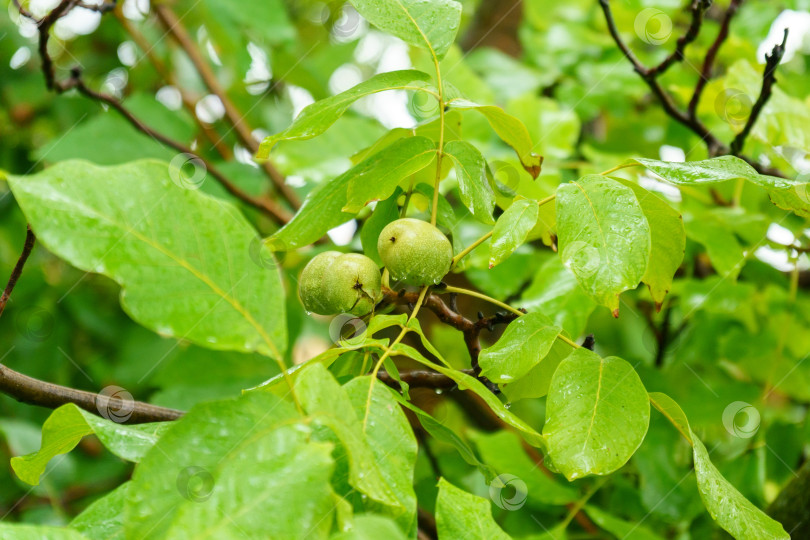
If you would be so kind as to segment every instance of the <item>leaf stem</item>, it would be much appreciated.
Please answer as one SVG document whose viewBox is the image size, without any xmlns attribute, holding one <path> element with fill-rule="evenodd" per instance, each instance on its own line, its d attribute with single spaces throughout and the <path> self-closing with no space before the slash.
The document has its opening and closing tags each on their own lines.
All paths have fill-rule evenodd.
<svg viewBox="0 0 810 540">
<path fill-rule="evenodd" d="M 448 286 L 442 290 L 449 293 L 465 294 L 464 295 L 475 297 L 498 306 L 515 314 L 519 317 L 525 314 L 525 313 L 498 300 L 473 290 L 466 289 L 450 286 Z"/>
<path fill-rule="evenodd" d="M 377 379 L 377 375 L 383 363 L 391 354 L 392 350 L 397 344 L 401 342 L 404 337 L 410 330 L 407 323 L 400 333 L 391 344 L 386 347 L 384 353 L 377 362 L 372 372 L 368 395 L 366 402 L 366 408 L 363 423 L 363 432 L 365 432 L 371 406 L 372 394 L 374 385 Z M 416 318 L 420 309 L 424 302 L 427 293 L 430 287 L 425 285 L 420 292 L 420 294 L 408 319 L 408 324 L 412 320 Z"/>
<path fill-rule="evenodd" d="M 439 118 L 440 124 L 437 154 L 436 174 L 434 184 L 433 202 L 431 212 L 431 224 L 435 226 L 437 221 L 437 214 L 439 194 L 439 186 L 441 178 L 444 139 L 445 123 L 445 105 L 440 65 L 438 59 L 434 53 L 433 57 L 437 80 L 439 96 L 438 95 L 439 107 Z"/>
<path fill-rule="evenodd" d="M 622 169 L 631 167 L 640 166 L 638 163 L 626 163 L 622 164 L 607 170 L 600 173 L 599 174 L 604 176 L 610 174 L 614 172 Z"/>
<path fill-rule="evenodd" d="M 569 525 L 574 518 L 584 507 L 592 496 L 607 482 L 608 478 L 604 477 L 596 481 L 590 489 L 578 500 L 574 503 L 565 519 L 561 522 L 560 527 L 564 529 Z"/>
<path fill-rule="evenodd" d="M 745 179 L 744 178 L 737 179 L 732 197 L 732 206 L 737 208 L 740 204 L 742 195 L 745 183 Z"/>
<path fill-rule="evenodd" d="M 406 217 L 407 211 L 409 204 L 413 191 L 415 180 L 415 176 L 411 175 L 409 187 L 405 197 L 401 211 L 400 216 L 402 218 Z"/>
<path fill-rule="evenodd" d="M 543 205 L 556 199 L 556 193 L 538 201 L 538 207 L 542 207 Z"/>
<path fill-rule="evenodd" d="M 466 248 L 460 252 L 452 259 L 450 269 L 452 270 L 458 263 L 461 260 L 481 244 L 491 237 L 494 231 L 489 231 Z M 545 204 L 552 201 L 556 198 L 556 194 L 547 197 L 539 201 L 538 202 L 538 207 L 542 207 Z"/>
<path fill-rule="evenodd" d="M 451 271 L 455 267 L 457 263 L 461 260 L 476 248 L 492 236 L 493 231 L 489 231 L 481 237 L 475 241 L 466 248 L 460 252 L 452 259 L 450 267 Z"/>
</svg>

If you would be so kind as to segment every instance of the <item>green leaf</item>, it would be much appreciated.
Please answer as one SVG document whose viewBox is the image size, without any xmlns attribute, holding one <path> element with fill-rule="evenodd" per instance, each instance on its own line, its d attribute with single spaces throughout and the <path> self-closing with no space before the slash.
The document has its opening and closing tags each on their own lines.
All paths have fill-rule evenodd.
<svg viewBox="0 0 810 540">
<path fill-rule="evenodd" d="M 383 228 L 390 223 L 398 219 L 400 216 L 397 200 L 403 191 L 397 188 L 394 193 L 387 199 L 378 203 L 375 207 L 373 213 L 365 221 L 360 233 L 361 242 L 364 254 L 376 262 L 379 266 L 383 266 L 382 262 L 380 258 L 377 245 L 380 234 Z"/>
<path fill-rule="evenodd" d="M 44 526 L 6 523 L 0 523 L 0 538 L 7 540 L 89 540 L 88 537 L 76 531 L 66 528 L 62 528 L 51 526 Z"/>
<path fill-rule="evenodd" d="M 553 325 L 548 317 L 538 312 L 531 312 L 516 319 L 507 326 L 503 334 L 493 346 L 481 350 L 479 357 L 479 363 L 482 369 L 482 375 L 499 384 L 508 384 L 522 377 L 545 358 L 561 332 L 561 328 Z"/>
<path fill-rule="evenodd" d="M 227 467 L 230 479 L 236 472 L 231 467 L 244 467 L 243 477 L 233 482 L 259 494 L 263 477 L 272 475 L 272 464 L 260 459 L 260 464 L 252 463 L 256 456 L 251 454 L 262 448 L 273 454 L 271 448 L 277 441 L 273 434 L 279 425 L 286 424 L 305 435 L 307 430 L 293 422 L 299 417 L 291 404 L 268 392 L 249 392 L 236 399 L 209 402 L 198 405 L 170 426 L 153 448 L 143 458 L 135 470 L 125 508 L 126 537 L 131 538 L 163 538 L 174 520 L 211 494 L 222 467 Z M 320 504 L 323 486 L 304 482 L 296 489 L 281 489 L 279 495 L 283 505 L 285 498 L 309 494 L 315 496 L 312 505 Z M 289 508 L 275 512 L 251 512 L 250 516 L 283 515 L 286 519 L 278 521 L 278 526 L 299 530 L 298 526 L 287 522 L 298 518 Z M 301 515 L 300 535 L 320 521 L 323 516 Z M 322 467 L 322 446 L 312 444 L 314 451 L 312 466 Z M 206 520 L 220 517 L 220 513 L 208 508 L 209 517 L 197 516 Z M 307 507 L 303 504 L 297 510 L 308 513 Z M 284 469 L 288 455 L 278 465 Z M 275 521 L 265 519 L 265 525 L 270 527 Z M 247 493 L 244 500 L 249 501 L 252 497 Z"/>
<path fill-rule="evenodd" d="M 426 167 L 436 157 L 436 147 L 432 140 L 425 137 L 408 137 L 397 141 L 365 161 L 368 166 L 356 172 L 351 178 L 348 184 L 347 204 L 341 210 L 348 213 L 357 213 L 370 202 L 386 199 L 394 192 L 402 179 Z"/>
<path fill-rule="evenodd" d="M 710 460 L 708 453 L 700 440 L 691 433 L 691 437 L 694 443 L 693 448 L 695 471 L 699 491 L 704 504 L 712 517 L 723 529 L 739 540 L 789 539 L 790 535 L 786 533 L 781 525 L 757 508 L 723 477 Z"/>
<path fill-rule="evenodd" d="M 295 382 L 296 393 L 307 413 L 315 417 L 315 422 L 327 426 L 335 435 L 345 448 L 349 463 L 349 483 L 356 489 L 370 498 L 396 510 L 397 515 L 404 512 L 414 515 L 416 501 L 411 482 L 401 482 L 401 478 L 395 478 L 396 482 L 392 482 L 386 470 L 390 465 L 383 454 L 375 454 L 365 432 L 370 426 L 363 423 L 366 407 L 365 400 L 368 396 L 368 384 L 366 384 L 366 393 L 363 397 L 362 415 L 358 415 L 347 392 L 321 364 L 315 363 L 307 366 L 298 376 Z M 409 448 L 403 442 L 402 452 L 409 454 Z M 408 458 L 400 454 L 394 458 L 401 457 L 401 462 L 407 462 Z M 377 393 L 377 403 L 384 399 Z M 377 418 L 375 422 L 384 421 Z M 381 414 L 375 411 L 374 416 Z M 372 416 L 370 411 L 369 422 Z M 380 444 L 378 439 L 374 442 Z"/>
<path fill-rule="evenodd" d="M 329 540 L 377 540 L 381 539 L 390 540 L 404 540 L 408 539 L 392 520 L 379 515 L 367 514 L 365 515 L 358 515 L 354 517 L 351 523 L 350 530 L 333 534 Z"/>
<path fill-rule="evenodd" d="M 677 185 L 686 185 L 709 184 L 737 180 L 746 180 L 768 191 L 771 201 L 782 209 L 791 210 L 804 217 L 810 217 L 810 183 L 760 174 L 750 165 L 742 159 L 732 156 L 723 156 L 707 160 L 688 162 L 668 162 L 638 158 L 628 160 L 625 164 L 640 164 L 667 181 Z"/>
<path fill-rule="evenodd" d="M 496 134 L 507 144 L 514 149 L 524 169 L 534 178 L 539 177 L 543 158 L 533 152 L 534 146 L 528 130 L 521 120 L 507 113 L 500 107 L 489 105 L 481 105 L 462 99 L 457 99 L 449 102 L 447 107 L 463 110 L 475 110 L 485 117 Z"/>
<path fill-rule="evenodd" d="M 439 491 L 436 506 L 436 521 L 439 540 L 454 540 L 462 538 L 475 538 L 491 540 L 511 540 L 510 536 L 501 529 L 492 517 L 490 501 L 463 491 L 441 478 L 438 485 Z"/>
<path fill-rule="evenodd" d="M 401 395 L 394 393 L 394 397 L 400 405 L 410 410 L 417 418 L 422 426 L 434 439 L 448 444 L 455 448 L 464 461 L 470 465 L 475 466 L 489 482 L 498 474 L 486 464 L 480 461 L 470 446 L 454 431 L 449 427 L 443 424 L 431 415 L 409 402 Z"/>
<path fill-rule="evenodd" d="M 170 179 L 177 171 L 165 163 L 148 160 L 112 167 L 100 167 L 81 161 L 63 162 L 34 175 L 9 177 L 12 191 L 40 241 L 51 251 L 84 271 L 101 273 L 121 284 L 121 306 L 134 320 L 163 335 L 187 340 L 199 345 L 218 350 L 256 351 L 280 360 L 284 357 L 287 339 L 284 297 L 279 271 L 265 268 L 251 259 L 251 246 L 257 232 L 232 205 L 190 189 L 185 189 Z"/>
<path fill-rule="evenodd" d="M 620 519 L 594 506 L 587 505 L 583 508 L 587 514 L 599 528 L 603 529 L 611 533 L 617 538 L 624 540 L 662 540 L 662 538 L 640 523 L 634 523 Z"/>
<path fill-rule="evenodd" d="M 213 484 L 207 493 L 205 485 L 199 493 L 193 492 L 194 484 L 182 485 L 186 477 L 181 475 L 176 481 L 178 490 L 192 491 L 177 513 L 165 538 L 178 540 L 205 537 L 223 539 L 254 538 L 303 538 L 326 539 L 331 528 L 334 499 L 330 479 L 333 473 L 332 445 L 310 441 L 308 433 L 301 424 L 277 426 L 269 432 L 258 429 L 242 440 L 231 440 L 233 448 L 228 457 L 216 465 Z"/>
<path fill-rule="evenodd" d="M 779 208 L 792 211 L 801 217 L 810 218 L 810 183 L 799 184 L 788 190 L 773 190 L 769 191 L 769 196 L 772 202 Z"/>
<path fill-rule="evenodd" d="M 542 397 L 548 393 L 552 378 L 559 364 L 571 354 L 571 346 L 557 339 L 543 360 L 536 365 L 523 377 L 509 384 L 503 385 L 501 388 L 508 401 L 512 402 L 523 399 Z"/>
<path fill-rule="evenodd" d="M 30 485 L 38 485 L 40 477 L 49 461 L 57 455 L 66 453 L 72 450 L 84 436 L 95 434 L 104 445 L 114 454 L 127 461 L 138 462 L 168 428 L 169 423 L 158 423 L 134 425 L 123 425 L 89 413 L 70 403 L 62 406 L 53 411 L 42 427 L 42 444 L 39 451 L 23 456 L 11 458 L 11 465 L 18 477 Z M 111 406 L 100 404 L 99 409 L 101 413 L 126 415 L 126 400 L 120 409 L 110 412 Z"/>
<path fill-rule="evenodd" d="M 593 474 L 598 475 L 610 474 L 624 465 L 642 443 L 649 424 L 650 405 L 646 391 L 638 375 L 629 363 L 617 357 L 602 358 L 588 349 L 578 348 L 560 364 L 552 380 L 547 402 L 546 423 L 543 430 L 548 446 L 547 456 L 556 468 L 570 480 Z"/>
<path fill-rule="evenodd" d="M 529 458 L 526 452 L 522 447 L 520 439 L 513 432 L 502 430 L 491 434 L 477 433 L 472 433 L 471 437 L 484 460 L 490 465 L 495 468 L 500 475 L 514 475 L 527 486 L 525 495 L 529 504 L 535 502 L 541 505 L 563 505 L 577 500 L 578 496 L 577 490 L 567 485 L 560 484 L 553 478 L 544 473 L 533 460 Z M 510 503 L 514 505 L 523 502 L 518 499 Z M 501 495 L 506 497 L 506 492 Z"/>
<path fill-rule="evenodd" d="M 115 540 L 124 538 L 124 525 L 123 521 L 125 501 L 131 484 L 125 483 L 94 502 L 71 521 L 70 528 L 82 533 L 91 540 Z"/>
<path fill-rule="evenodd" d="M 638 164 L 648 169 L 665 180 L 674 184 L 679 185 L 709 184 L 738 179 L 748 180 L 759 175 L 748 163 L 734 156 L 722 156 L 706 160 L 686 162 L 667 162 L 653 159 L 637 158 L 628 160 L 622 165 L 629 165 Z"/>
<path fill-rule="evenodd" d="M 490 408 L 494 414 L 507 424 L 515 428 L 528 443 L 539 448 L 545 448 L 545 441 L 542 435 L 535 430 L 527 423 L 509 411 L 499 399 L 477 379 L 460 371 L 431 362 L 415 349 L 402 343 L 398 343 L 392 349 L 392 355 L 399 354 L 415 360 L 432 369 L 447 376 L 456 382 L 460 390 L 470 390 L 479 396 Z"/>
<path fill-rule="evenodd" d="M 641 280 L 648 285 L 654 301 L 659 309 L 666 295 L 671 288 L 673 278 L 683 259 L 685 250 L 686 236 L 682 217 L 679 213 L 660 197 L 632 182 L 622 179 L 614 178 L 618 181 L 633 190 L 650 227 L 651 243 L 651 249 L 646 271 Z"/>
<path fill-rule="evenodd" d="M 487 224 L 494 224 L 492 214 L 495 202 L 495 197 L 486 175 L 487 164 L 480 151 L 471 144 L 464 141 L 451 141 L 444 145 L 444 154 L 452 160 L 454 164 L 462 202 L 470 211 L 475 219 Z"/>
<path fill-rule="evenodd" d="M 417 499 L 414 490 L 414 474 L 418 451 L 415 436 L 406 416 L 398 404 L 393 391 L 376 380 L 371 396 L 368 421 L 365 431 L 365 439 L 370 447 L 375 461 L 379 463 L 382 476 L 395 493 L 397 499 L 405 511 L 394 517 L 401 528 L 410 538 L 417 534 Z M 343 386 L 359 419 L 365 414 L 369 392 L 369 386 L 372 380 L 370 376 L 355 377 Z M 383 513 L 383 509 L 379 507 L 378 512 Z"/>
<path fill-rule="evenodd" d="M 650 401 L 676 428 L 692 445 L 695 471 L 699 493 L 704 505 L 713 519 L 725 530 L 738 540 L 780 539 L 786 540 L 790 538 L 781 525 L 756 507 L 737 490 L 729 481 L 725 479 L 711 461 L 704 445 L 691 429 L 685 414 L 678 404 L 667 395 L 658 392 L 649 394 Z"/>
<path fill-rule="evenodd" d="M 370 200 L 376 197 L 388 197 L 396 188 L 396 183 L 391 183 L 408 175 L 410 170 L 418 170 L 426 165 L 423 160 L 433 160 L 435 149 L 426 152 L 426 145 L 431 141 L 421 137 L 404 139 L 369 157 L 339 176 L 320 185 L 308 194 L 300 209 L 288 223 L 267 240 L 269 246 L 276 251 L 285 251 L 298 248 L 315 242 L 331 229 L 349 220 Z M 413 161 L 398 163 L 403 155 L 403 150 L 419 156 Z M 349 191 L 354 181 L 355 204 L 349 201 Z M 377 181 L 392 184 L 388 187 L 377 185 Z M 358 184 L 354 179 L 361 179 Z"/>
<path fill-rule="evenodd" d="M 563 263 L 572 271 L 583 288 L 599 303 L 607 307 L 618 317 L 619 294 L 624 291 L 636 287 L 645 274 L 651 249 L 650 229 L 641 207 L 631 189 L 611 179 L 598 175 L 588 175 L 577 181 L 561 185 L 557 191 L 557 221 L 559 249 Z"/>
<path fill-rule="evenodd" d="M 363 17 L 383 31 L 398 37 L 410 45 L 428 49 L 433 57 L 439 60 L 443 58 L 454 41 L 460 25 L 462 5 L 454 0 L 433 0 L 429 1 L 419 0 L 350 0 L 352 4 Z"/>
<path fill-rule="evenodd" d="M 537 222 L 539 211 L 538 202 L 526 199 L 518 199 L 499 217 L 493 229 L 492 239 L 490 245 L 490 256 L 489 267 L 491 268 L 503 261 L 525 242 L 528 235 Z"/>
<path fill-rule="evenodd" d="M 379 74 L 337 95 L 315 102 L 304 108 L 287 129 L 264 139 L 256 155 L 257 159 L 267 159 L 274 145 L 279 141 L 308 139 L 318 136 L 329 128 L 357 100 L 368 95 L 388 90 L 400 89 L 418 91 L 428 91 L 427 84 L 431 81 L 430 76 L 422 72 L 414 70 L 403 70 Z"/>
<path fill-rule="evenodd" d="M 686 233 L 689 238 L 703 245 L 714 269 L 722 276 L 736 280 L 746 260 L 746 250 L 740 243 L 737 227 L 732 227 L 721 219 L 717 208 L 701 209 L 697 214 L 687 214 L 685 224 Z"/>
<path fill-rule="evenodd" d="M 215 34 L 215 41 L 219 42 L 216 38 L 225 37 L 232 39 L 238 39 L 246 45 L 250 42 L 259 43 L 267 47 L 295 39 L 296 35 L 295 28 L 291 23 L 282 0 L 272 0 L 247 4 L 238 0 L 203 0 L 200 5 L 195 5 L 195 11 L 199 10 L 203 12 L 201 18 L 207 26 L 221 27 L 220 32 Z"/>
<path fill-rule="evenodd" d="M 585 328 L 589 317 L 596 305 L 589 295 L 582 289 L 573 274 L 564 267 L 559 257 L 550 257 L 536 272 L 530 285 L 524 292 L 518 304 L 529 311 L 538 311 L 549 315 L 555 324 L 560 326 L 572 336 L 580 336 Z"/>
<path fill-rule="evenodd" d="M 671 398 L 666 394 L 658 392 L 650 392 L 648 395 L 650 401 L 655 408 L 665 416 L 688 442 L 692 444 L 692 438 L 690 426 L 687 418 L 680 406 Z"/>
</svg>

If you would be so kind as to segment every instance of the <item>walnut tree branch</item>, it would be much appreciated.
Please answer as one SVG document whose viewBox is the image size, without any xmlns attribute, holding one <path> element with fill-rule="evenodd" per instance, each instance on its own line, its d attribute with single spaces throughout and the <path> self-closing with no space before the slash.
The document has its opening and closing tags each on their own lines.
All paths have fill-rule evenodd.
<svg viewBox="0 0 810 540">
<path fill-rule="evenodd" d="M 692 118 L 678 109 L 671 97 L 658 82 L 656 68 L 646 68 L 638 59 L 621 37 L 612 14 L 609 0 L 598 0 L 603 10 L 609 32 L 620 49 L 633 66 L 635 71 L 637 72 L 660 101 L 666 113 L 672 118 L 697 134 L 706 144 L 711 155 L 716 155 L 723 152 L 724 146 L 697 117 Z"/>
<path fill-rule="evenodd" d="M 44 382 L 22 374 L 0 364 L 0 393 L 8 395 L 23 403 L 52 408 L 68 403 L 73 403 L 94 414 L 100 414 L 100 407 L 109 407 L 115 398 Z M 132 412 L 126 423 L 139 423 L 179 419 L 183 412 L 140 402 L 128 402 L 125 407 Z M 0 299 L 0 316 L 3 311 L 17 282 L 21 275 L 26 262 L 35 244 L 35 235 L 28 225 L 25 243 L 20 256 L 11 274 L 7 285 Z"/>
<path fill-rule="evenodd" d="M 22 374 L 0 364 L 0 393 L 6 394 L 23 403 L 54 409 L 68 403 L 72 403 L 89 412 L 99 415 L 102 408 L 114 406 L 114 398 L 94 393 L 75 389 L 42 381 Z M 127 412 L 132 412 L 124 423 L 131 424 L 176 420 L 183 415 L 183 411 L 167 408 L 136 401 L 126 402 L 122 401 L 117 407 L 125 407 Z"/>
<path fill-rule="evenodd" d="M 688 113 L 691 118 L 696 118 L 696 112 L 703 90 L 710 79 L 715 60 L 719 50 L 725 41 L 728 35 L 731 22 L 738 10 L 743 0 L 731 0 L 730 4 L 723 17 L 717 37 L 707 51 L 702 66 L 699 78 L 688 106 Z"/>
<path fill-rule="evenodd" d="M 233 154 L 230 148 L 219 136 L 212 126 L 202 121 L 196 111 L 196 100 L 179 83 L 173 71 L 169 69 L 153 50 L 153 46 L 147 39 L 124 14 L 122 10 L 115 10 L 115 15 L 121 25 L 137 45 L 158 74 L 165 82 L 178 90 L 183 105 L 198 126 L 201 132 L 217 151 L 224 160 L 232 160 Z"/>
<path fill-rule="evenodd" d="M 773 86 L 776 81 L 775 72 L 784 55 L 789 31 L 785 28 L 782 42 L 774 46 L 770 54 L 765 55 L 766 63 L 760 93 L 755 103 L 744 127 L 732 142 L 730 150 L 733 155 L 738 155 L 743 149 L 745 141 L 761 113 L 765 105 L 772 95 Z"/>
<path fill-rule="evenodd" d="M 662 74 L 672 65 L 677 62 L 684 61 L 686 47 L 696 39 L 699 34 L 703 20 L 704 14 L 712 2 L 709 0 L 693 0 L 690 8 L 692 19 L 689 27 L 686 33 L 677 40 L 675 50 L 656 66 L 650 69 L 650 72 L 656 75 Z"/>
<path fill-rule="evenodd" d="M 245 118 L 236 108 L 230 99 L 214 73 L 202 55 L 180 20 L 167 4 L 156 4 L 154 8 L 158 18 L 187 55 L 205 84 L 212 93 L 218 97 L 224 108 L 225 114 L 241 142 L 254 154 L 259 150 L 259 143 L 253 136 L 252 131 Z M 300 207 L 300 201 L 291 187 L 287 184 L 283 175 L 268 161 L 264 160 L 260 164 L 263 170 L 273 183 L 280 194 L 295 211 Z"/>
<path fill-rule="evenodd" d="M 91 90 L 84 82 L 79 68 L 73 68 L 68 79 L 60 82 L 56 77 L 54 63 L 47 49 L 51 28 L 55 22 L 66 15 L 74 7 L 78 6 L 78 0 L 62 0 L 50 13 L 41 19 L 37 19 L 27 11 L 19 11 L 22 15 L 27 17 L 37 24 L 39 35 L 39 52 L 42 64 L 41 68 L 48 88 L 59 94 L 75 89 L 83 95 L 112 107 L 128 121 L 135 128 L 159 142 L 182 153 L 186 153 L 203 163 L 211 175 L 233 196 L 265 213 L 280 225 L 289 221 L 290 213 L 269 198 L 257 198 L 243 191 L 234 184 L 211 163 L 188 147 L 150 128 L 125 107 L 116 97 Z"/>
<path fill-rule="evenodd" d="M 249 205 L 261 210 L 280 224 L 286 223 L 291 217 L 287 211 L 270 198 L 264 198 L 255 197 L 242 190 L 232 182 L 211 162 L 192 150 L 191 148 L 160 133 L 147 126 L 130 111 L 114 96 L 94 91 L 87 87 L 83 80 L 79 71 L 74 68 L 71 78 L 64 86 L 70 85 L 82 94 L 92 99 L 106 104 L 113 108 L 138 130 L 167 146 L 199 160 L 205 166 L 207 171 L 233 196 Z"/>
<path fill-rule="evenodd" d="M 35 244 L 35 236 L 29 224 L 28 225 L 24 244 L 22 252 L 18 260 L 13 269 L 6 287 L 0 298 L 0 315 L 1 317 L 12 292 L 21 274 L 25 264 Z"/>
<path fill-rule="evenodd" d="M 732 154 L 744 160 L 760 173 L 782 177 L 786 176 L 777 169 L 765 166 L 739 152 L 734 152 L 714 135 L 697 116 L 696 111 L 698 101 L 711 71 L 717 51 L 726 38 L 731 19 L 736 12 L 742 0 L 733 0 L 721 25 L 720 33 L 708 52 L 699 81 L 686 112 L 681 111 L 676 105 L 670 95 L 666 92 L 657 79 L 661 65 L 651 68 L 645 67 L 638 59 L 621 37 L 612 14 L 609 0 L 599 0 L 609 32 L 619 48 L 658 99 L 667 115 L 699 136 L 706 145 L 710 156 L 715 156 Z M 699 32 L 701 24 L 695 24 L 694 20 L 683 39 L 684 45 L 698 36 L 687 38 L 691 32 Z"/>
</svg>

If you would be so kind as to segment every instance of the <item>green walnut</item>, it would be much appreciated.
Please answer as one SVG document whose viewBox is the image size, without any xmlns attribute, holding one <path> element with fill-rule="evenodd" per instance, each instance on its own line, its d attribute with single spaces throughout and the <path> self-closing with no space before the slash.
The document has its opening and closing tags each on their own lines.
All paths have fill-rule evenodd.
<svg viewBox="0 0 810 540">
<path fill-rule="evenodd" d="M 309 312 L 325 315 L 331 315 L 341 313 L 351 313 L 357 315 L 363 315 L 369 313 L 381 298 L 381 281 L 379 269 L 374 261 L 362 254 L 345 254 L 334 251 L 327 251 L 316 256 L 304 267 L 299 280 L 299 296 L 305 309 Z"/>
<path fill-rule="evenodd" d="M 419 286 L 438 284 L 449 271 L 453 255 L 452 247 L 447 237 L 434 226 L 424 221 L 410 218 L 402 218 L 387 225 L 382 231 L 378 240 L 378 251 L 385 266 L 389 271 L 392 279 L 403 284 Z"/>
</svg>

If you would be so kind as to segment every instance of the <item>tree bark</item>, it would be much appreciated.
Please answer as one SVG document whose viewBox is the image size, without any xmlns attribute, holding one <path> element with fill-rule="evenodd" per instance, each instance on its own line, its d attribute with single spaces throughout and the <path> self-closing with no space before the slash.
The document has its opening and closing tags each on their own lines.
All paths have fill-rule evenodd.
<svg viewBox="0 0 810 540">
<path fill-rule="evenodd" d="M 781 523 L 792 539 L 803 539 L 810 538 L 810 461 L 806 461 L 799 471 L 796 477 L 783 489 L 769 507 L 767 512 L 772 518 Z"/>
<path fill-rule="evenodd" d="M 519 57 L 522 53 L 522 46 L 518 37 L 518 32 L 523 16 L 523 0 L 482 0 L 471 24 L 461 42 L 462 49 L 467 52 L 479 47 L 492 47 L 499 50 L 512 57 Z"/>
</svg>

